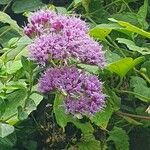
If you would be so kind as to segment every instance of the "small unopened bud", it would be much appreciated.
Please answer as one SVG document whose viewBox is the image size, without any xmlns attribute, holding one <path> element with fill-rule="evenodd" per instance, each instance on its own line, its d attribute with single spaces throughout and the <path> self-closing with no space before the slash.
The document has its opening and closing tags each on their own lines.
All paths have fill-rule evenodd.
<svg viewBox="0 0 150 150">
<path fill-rule="evenodd" d="M 147 69 L 145 68 L 141 68 L 140 71 L 142 73 L 146 73 L 147 71 Z"/>
</svg>

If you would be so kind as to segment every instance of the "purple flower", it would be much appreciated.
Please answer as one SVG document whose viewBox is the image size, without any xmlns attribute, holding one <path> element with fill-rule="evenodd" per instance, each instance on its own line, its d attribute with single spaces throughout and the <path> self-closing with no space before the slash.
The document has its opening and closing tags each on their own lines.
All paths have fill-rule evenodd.
<svg viewBox="0 0 150 150">
<path fill-rule="evenodd" d="M 56 59 L 62 62 L 66 62 L 72 58 L 73 58 L 80 62 L 88 64 L 98 65 L 99 67 L 103 67 L 105 63 L 105 61 L 104 54 L 102 50 L 102 46 L 98 44 L 99 43 L 95 41 L 87 35 L 85 36 L 75 37 L 72 39 L 66 34 L 62 32 L 63 33 L 58 34 L 54 32 L 55 33 L 51 33 L 43 35 L 42 35 L 38 38 L 36 38 L 34 42 L 29 46 L 29 50 L 32 58 L 41 64 L 44 64 L 52 59 L 52 60 L 56 60 Z M 61 27 L 60 25 L 59 28 Z"/>
<path fill-rule="evenodd" d="M 46 71 L 39 80 L 39 91 L 43 93 L 47 92 L 56 91 L 60 91 L 61 93 L 65 93 L 64 106 L 66 110 L 66 112 L 74 115 L 78 114 L 85 115 L 90 115 L 94 114 L 99 111 L 101 111 L 105 104 L 105 94 L 103 94 L 102 89 L 102 82 L 100 82 L 96 76 L 87 74 L 87 73 L 78 70 L 77 68 L 73 67 L 64 67 L 62 68 L 51 68 Z"/>
<path fill-rule="evenodd" d="M 44 28 L 49 28 L 49 27 L 53 21 L 53 20 L 56 15 L 57 14 L 53 11 L 47 10 L 42 10 L 35 12 L 30 15 L 28 19 L 28 23 L 29 22 L 24 28 L 24 32 L 27 36 L 31 37 L 33 36 L 40 35 L 44 32 Z"/>
<path fill-rule="evenodd" d="M 68 16 L 56 14 L 55 12 L 48 10 L 41 10 L 36 12 L 35 12 L 30 15 L 32 16 L 29 16 L 28 21 L 29 22 L 24 28 L 24 32 L 27 36 L 31 37 L 35 37 L 45 33 L 53 32 L 56 31 L 56 32 L 62 30 L 63 28 L 63 32 L 64 32 L 70 36 L 70 38 L 74 38 L 74 36 L 79 36 L 82 34 L 86 34 L 88 30 L 88 27 L 85 22 L 81 20 L 81 19 L 74 16 Z"/>
<path fill-rule="evenodd" d="M 88 27 L 86 23 L 87 22 L 82 21 L 81 19 L 74 16 L 70 16 L 60 15 L 48 10 L 42 10 L 32 14 L 29 18 L 29 22 L 25 28 L 24 29 L 26 34 L 31 37 L 32 36 L 36 36 L 35 40 L 33 42 L 29 47 L 29 52 L 30 50 L 31 57 L 39 63 L 44 65 L 46 63 L 51 61 L 51 60 L 55 62 L 55 60 L 67 63 L 71 58 L 73 58 L 82 63 L 97 65 L 100 67 L 104 67 L 105 61 L 104 54 L 102 50 L 102 46 L 97 42 L 92 39 L 87 33 L 89 28 Z"/>
</svg>

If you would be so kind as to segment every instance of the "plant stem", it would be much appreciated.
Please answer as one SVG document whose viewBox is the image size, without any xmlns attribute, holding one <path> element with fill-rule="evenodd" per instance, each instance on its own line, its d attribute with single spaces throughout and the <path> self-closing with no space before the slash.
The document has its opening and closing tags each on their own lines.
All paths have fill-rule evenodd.
<svg viewBox="0 0 150 150">
<path fill-rule="evenodd" d="M 16 113 L 13 114 L 7 118 L 1 121 L 6 122 L 10 119 L 16 116 L 18 114 Z"/>
<path fill-rule="evenodd" d="M 141 72 L 135 68 L 133 69 L 138 73 L 150 84 L 150 78 L 145 74 Z"/>
<path fill-rule="evenodd" d="M 86 17 L 85 15 L 86 18 L 96 26 L 97 24 L 91 17 L 87 15 Z"/>
<path fill-rule="evenodd" d="M 126 6 L 130 12 L 132 12 L 131 8 L 129 6 L 125 1 L 126 0 L 122 0 L 122 1 Z"/>
<path fill-rule="evenodd" d="M 118 89 L 122 84 L 123 80 L 123 77 L 121 77 L 119 82 L 116 88 Z"/>
<path fill-rule="evenodd" d="M 138 93 L 130 91 L 122 90 L 116 90 L 116 92 L 122 93 L 126 93 L 135 95 L 144 99 L 145 99 L 145 102 L 149 102 L 150 100 L 150 98 L 148 97 L 146 97 Z M 143 99 L 143 101 L 144 101 L 144 100 Z"/>
<path fill-rule="evenodd" d="M 74 3 L 73 1 L 69 6 L 68 5 L 67 11 L 73 7 Z"/>
<path fill-rule="evenodd" d="M 3 12 L 5 12 L 13 0 L 12 0 L 10 1 L 9 1 L 7 5 L 4 7 Z"/>
<path fill-rule="evenodd" d="M 113 41 L 109 35 L 107 37 L 109 40 L 114 46 L 117 50 L 119 50 L 123 57 L 127 57 L 126 56 L 122 50 L 123 49 L 119 49 L 121 48 Z"/>
<path fill-rule="evenodd" d="M 139 119 L 150 120 L 150 117 L 148 116 L 137 115 L 123 112 L 119 111 L 115 113 L 119 116 L 126 116 Z"/>
<path fill-rule="evenodd" d="M 112 5 L 121 1 L 122 0 L 118 0 L 114 1 L 111 3 L 105 6 L 104 7 L 105 10 L 106 8 L 111 6 Z"/>
<path fill-rule="evenodd" d="M 29 100 L 30 95 L 31 95 L 33 83 L 33 70 L 31 68 L 29 79 L 29 89 L 27 95 L 27 99 L 26 97 L 25 102 L 24 109 L 25 109 Z"/>
</svg>

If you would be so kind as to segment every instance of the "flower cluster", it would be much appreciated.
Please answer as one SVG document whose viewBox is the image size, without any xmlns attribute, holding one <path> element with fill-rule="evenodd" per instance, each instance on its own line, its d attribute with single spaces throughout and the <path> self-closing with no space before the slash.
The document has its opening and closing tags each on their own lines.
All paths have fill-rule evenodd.
<svg viewBox="0 0 150 150">
<path fill-rule="evenodd" d="M 103 67 L 105 63 L 104 54 L 102 50 L 102 46 L 97 42 L 92 39 L 87 33 L 88 31 L 88 27 L 85 22 L 81 20 L 81 19 L 74 16 L 62 16 L 50 11 L 45 11 L 41 10 L 43 11 L 36 12 L 32 14 L 29 18 L 29 22 L 25 28 L 24 29 L 25 34 L 31 37 L 35 35 L 35 39 L 34 42 L 30 45 L 29 50 L 32 58 L 38 62 L 39 63 L 44 65 L 45 64 L 51 60 L 59 60 L 67 62 L 71 58 L 75 59 L 80 62 L 89 64 L 98 65 L 99 67 Z"/>
<path fill-rule="evenodd" d="M 30 57 L 34 60 L 40 64 L 47 66 L 51 65 L 51 68 L 47 69 L 39 80 L 39 91 L 43 93 L 54 91 L 58 91 L 64 94 L 64 105 L 66 112 L 75 115 L 75 114 L 86 115 L 91 115 L 99 111 L 104 107 L 105 101 L 105 95 L 102 91 L 102 82 L 99 81 L 97 77 L 86 73 L 74 67 L 70 66 L 71 60 L 87 64 L 97 65 L 103 69 L 105 62 L 104 54 L 102 50 L 102 46 L 88 35 L 89 28 L 86 23 L 79 18 L 74 16 L 60 15 L 52 11 L 48 10 L 42 10 L 31 14 L 31 15 L 28 19 L 28 24 L 24 27 L 24 31 L 26 35 L 33 39 L 33 42 L 29 45 Z"/>
<path fill-rule="evenodd" d="M 64 105 L 67 113 L 75 114 L 90 115 L 95 113 L 101 110 L 103 107 L 105 103 L 105 96 L 102 92 L 102 83 L 100 82 L 96 76 L 90 75 L 78 70 L 77 68 L 73 67 L 64 67 L 62 68 L 51 68 L 46 71 L 40 79 L 39 82 L 39 90 L 44 93 L 46 92 L 55 91 L 59 91 L 66 94 L 67 95 L 64 101 Z"/>
<path fill-rule="evenodd" d="M 35 39 L 34 43 L 31 44 L 29 48 L 30 48 L 30 53 L 32 58 L 41 64 L 46 64 L 44 63 L 50 60 L 57 60 L 66 61 L 70 59 L 70 58 L 74 58 L 78 61 L 83 63 L 90 64 L 98 65 L 99 67 L 103 67 L 105 63 L 104 55 L 102 51 L 101 50 L 102 46 L 101 46 L 95 41 L 88 36 L 80 37 L 75 37 L 73 40 L 69 40 L 68 36 L 55 33 L 51 33 L 40 36 L 39 38 Z"/>
<path fill-rule="evenodd" d="M 70 39 L 72 39 L 76 36 L 81 36 L 86 34 L 89 28 L 88 27 L 85 22 L 81 20 L 81 19 L 74 16 L 64 16 L 57 14 L 53 11 L 47 10 L 43 10 L 36 12 L 32 14 L 31 15 L 28 19 L 28 23 L 29 22 L 24 28 L 24 33 L 30 37 L 38 36 L 44 33 L 56 32 L 60 34 L 61 33 L 66 34 L 68 35 Z M 62 32 L 59 32 L 60 31 Z"/>
</svg>

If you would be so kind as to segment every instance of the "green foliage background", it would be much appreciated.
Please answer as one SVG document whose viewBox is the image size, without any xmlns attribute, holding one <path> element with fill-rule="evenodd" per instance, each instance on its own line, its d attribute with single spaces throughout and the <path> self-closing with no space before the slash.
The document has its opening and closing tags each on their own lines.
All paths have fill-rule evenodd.
<svg viewBox="0 0 150 150">
<path fill-rule="evenodd" d="M 150 149 L 150 104 L 150 27 L 150 2 L 147 0 L 61 0 L 0 0 L 0 90 L 0 149 L 5 150 L 59 150 L 59 149 L 80 150 L 146 150 Z M 63 109 L 59 109 L 62 102 L 62 97 L 53 95 L 42 95 L 37 92 L 37 80 L 42 70 L 33 62 L 27 59 L 28 56 L 27 45 L 33 41 L 24 35 L 22 28 L 27 21 L 27 17 L 30 12 L 43 7 L 56 10 L 59 13 L 70 14 L 74 12 L 80 14 L 82 19 L 89 23 L 90 28 L 89 34 L 94 38 L 102 43 L 105 53 L 107 61 L 107 65 L 104 70 L 100 70 L 97 66 L 92 66 L 78 63 L 78 67 L 98 76 L 104 81 L 104 91 L 108 96 L 105 111 L 99 112 L 94 116 L 90 118 L 74 119 L 70 116 L 65 114 Z"/>
</svg>

